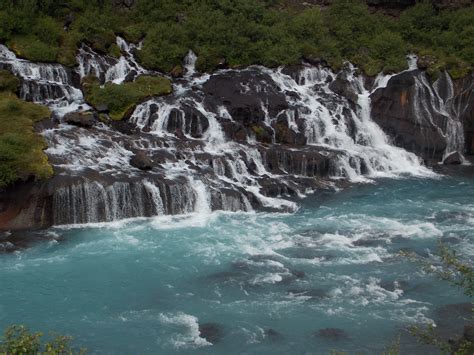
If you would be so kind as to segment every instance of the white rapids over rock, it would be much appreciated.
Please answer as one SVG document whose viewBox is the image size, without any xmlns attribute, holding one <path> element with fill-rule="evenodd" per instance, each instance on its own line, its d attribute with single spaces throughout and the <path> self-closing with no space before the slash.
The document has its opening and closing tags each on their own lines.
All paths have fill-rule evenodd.
<svg viewBox="0 0 474 355">
<path fill-rule="evenodd" d="M 329 84 L 339 75 L 326 68 L 303 66 L 298 72 L 287 74 L 283 68 L 275 69 L 256 67 L 240 70 L 221 70 L 211 75 L 197 73 L 195 65 L 197 57 L 191 50 L 184 61 L 185 76 L 174 84 L 174 94 L 152 98 L 138 105 L 126 123 L 132 131 L 124 132 L 102 123 L 88 129 L 62 124 L 43 131 L 49 147 L 46 151 L 61 182 L 55 187 L 52 199 L 54 224 L 72 224 L 106 222 L 127 218 L 170 214 L 209 213 L 213 210 L 252 211 L 256 208 L 274 210 L 295 211 L 299 206 L 285 197 L 301 197 L 323 186 L 332 186 L 331 180 L 368 181 L 376 177 L 429 176 L 434 175 L 423 166 L 417 156 L 391 144 L 389 138 L 371 118 L 370 92 L 386 85 L 391 76 L 378 75 L 372 90 L 367 89 L 362 77 L 354 74 L 354 67 L 345 74 L 356 99 L 356 104 L 332 91 Z M 73 77 L 97 76 L 101 81 L 119 84 L 143 74 L 157 75 L 139 66 L 133 53 L 141 48 L 118 38 L 116 42 L 122 53 L 119 59 L 96 53 L 84 44 L 77 54 L 78 67 L 76 72 L 57 64 L 34 63 L 19 59 L 4 46 L 0 46 L 0 67 L 7 69 L 22 79 L 21 98 L 48 105 L 59 116 L 79 108 L 88 109 L 79 86 Z M 232 98 L 212 98 L 203 88 L 215 79 L 225 81 L 228 75 L 247 76 L 248 80 L 240 82 L 240 98 L 255 100 L 261 120 L 250 126 L 235 116 L 242 108 L 232 109 Z M 152 170 L 144 172 L 130 165 L 130 159 L 137 151 L 144 152 L 156 162 Z M 281 144 L 278 131 L 283 125 L 287 134 L 305 141 L 296 145 Z M 450 127 L 449 149 L 458 149 L 461 141 L 458 126 Z M 435 110 L 448 111 L 439 94 L 433 92 Z M 286 103 L 276 111 L 267 95 L 273 95 Z M 258 136 L 263 131 L 269 132 L 269 143 L 261 144 Z M 239 129 L 244 129 L 245 135 L 238 140 L 230 138 Z"/>
</svg>

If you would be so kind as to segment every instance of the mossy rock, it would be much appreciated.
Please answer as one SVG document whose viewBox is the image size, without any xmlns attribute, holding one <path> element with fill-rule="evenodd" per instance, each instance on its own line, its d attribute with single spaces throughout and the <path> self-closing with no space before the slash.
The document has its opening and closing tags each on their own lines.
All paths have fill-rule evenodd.
<svg viewBox="0 0 474 355">
<path fill-rule="evenodd" d="M 50 178 L 53 174 L 53 170 L 44 151 L 46 147 L 46 143 L 43 137 L 35 133 L 33 128 L 34 123 L 47 118 L 51 115 L 47 107 L 23 101 L 19 99 L 12 93 L 0 93 L 0 187 L 4 187 L 20 179 L 25 180 L 31 177 L 38 179 L 45 179 Z"/>
<path fill-rule="evenodd" d="M 129 82 L 121 84 L 108 83 L 102 86 L 96 78 L 92 77 L 88 77 L 83 80 L 83 89 L 86 95 L 86 101 L 94 107 L 103 106 L 108 107 L 110 117 L 115 120 L 121 120 L 139 103 L 148 97 L 166 95 L 172 92 L 171 82 L 167 79 L 162 77 L 144 76 L 139 76 L 135 82 Z"/>
<path fill-rule="evenodd" d="M 0 92 L 11 92 L 13 93 L 17 91 L 20 84 L 20 80 L 15 76 L 13 74 L 6 70 L 0 70 Z"/>
<path fill-rule="evenodd" d="M 177 65 L 172 69 L 171 73 L 170 73 L 173 78 L 177 78 L 182 77 L 184 73 L 184 69 L 183 68 L 181 65 Z"/>
</svg>

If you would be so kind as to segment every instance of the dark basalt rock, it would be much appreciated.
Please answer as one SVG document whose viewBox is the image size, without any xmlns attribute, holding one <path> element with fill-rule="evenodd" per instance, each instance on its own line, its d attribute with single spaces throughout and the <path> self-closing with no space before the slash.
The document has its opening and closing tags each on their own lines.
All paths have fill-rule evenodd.
<svg viewBox="0 0 474 355">
<path fill-rule="evenodd" d="M 467 154 L 474 155 L 474 73 L 471 74 L 454 82 L 454 91 L 453 106 L 463 108 L 459 113 L 459 117 L 462 123 L 463 123 L 465 139 L 465 146 Z"/>
<path fill-rule="evenodd" d="M 81 127 L 86 128 L 90 128 L 96 124 L 97 122 L 96 114 L 92 112 L 73 112 L 65 115 L 63 119 L 64 122 Z"/>
<path fill-rule="evenodd" d="M 213 75 L 203 86 L 202 90 L 206 100 L 206 105 L 216 111 L 218 107 L 224 106 L 228 111 L 235 122 L 233 123 L 223 121 L 224 128 L 227 138 L 239 141 L 243 141 L 253 134 L 257 135 L 257 140 L 271 144 L 270 132 L 264 123 L 267 110 L 269 117 L 276 117 L 279 113 L 288 108 L 288 104 L 285 96 L 271 79 L 270 76 L 257 70 L 250 68 L 250 69 L 239 71 L 229 71 L 224 73 Z"/>
<path fill-rule="evenodd" d="M 358 98 L 358 94 L 356 90 L 346 76 L 349 75 L 343 71 L 338 74 L 335 80 L 330 83 L 329 88 L 334 92 L 344 97 L 357 106 Z"/>
<path fill-rule="evenodd" d="M 430 85 L 423 72 L 415 70 L 404 72 L 390 79 L 386 88 L 377 89 L 371 96 L 372 106 L 372 118 L 393 140 L 395 144 L 422 157 L 429 162 L 433 160 L 437 162 L 441 160 L 447 145 L 443 130 L 446 130 L 447 117 L 436 111 L 431 105 L 419 106 L 421 101 L 431 102 L 430 89 L 425 85 Z"/>
<path fill-rule="evenodd" d="M 153 161 L 148 157 L 146 153 L 142 151 L 139 151 L 134 154 L 130 160 L 130 164 L 134 167 L 135 167 L 141 170 L 151 170 L 153 167 Z"/>
<path fill-rule="evenodd" d="M 214 344 L 219 342 L 222 339 L 223 335 L 222 325 L 215 323 L 203 323 L 205 324 L 200 324 L 199 327 L 200 337 L 203 338 L 210 343 Z"/>
<path fill-rule="evenodd" d="M 333 341 L 338 341 L 345 340 L 349 338 L 348 334 L 343 330 L 338 328 L 323 328 L 325 329 L 320 329 L 316 334 L 316 336 L 324 338 Z"/>
<path fill-rule="evenodd" d="M 449 155 L 443 160 L 443 164 L 448 165 L 457 165 L 462 164 L 462 155 L 458 152 L 454 152 Z"/>
</svg>

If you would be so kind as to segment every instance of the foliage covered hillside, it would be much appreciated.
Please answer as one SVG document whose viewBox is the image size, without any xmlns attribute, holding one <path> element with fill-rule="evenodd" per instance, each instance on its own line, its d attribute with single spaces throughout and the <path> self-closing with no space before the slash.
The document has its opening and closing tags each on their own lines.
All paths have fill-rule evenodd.
<svg viewBox="0 0 474 355">
<path fill-rule="evenodd" d="M 50 116 L 49 108 L 20 100 L 13 92 L 18 85 L 18 80 L 8 72 L 4 71 L 0 71 L 0 188 L 12 183 L 19 179 L 26 179 L 32 176 L 40 179 L 52 177 L 53 171 L 43 150 L 46 146 L 44 139 L 33 131 L 33 124 Z"/>
<path fill-rule="evenodd" d="M 382 70 L 397 71 L 405 68 L 405 55 L 409 52 L 416 52 L 425 57 L 425 66 L 434 74 L 440 69 L 447 69 L 457 78 L 471 71 L 474 61 L 474 6 L 455 10 L 435 8 L 429 1 L 422 2 L 402 12 L 398 19 L 371 12 L 364 2 L 357 0 L 335 0 L 329 7 L 322 10 L 317 6 L 304 9 L 284 6 L 289 1 L 277 0 L 136 0 L 131 8 L 116 5 L 114 0 L 5 0 L 0 3 L 0 41 L 5 42 L 20 55 L 35 61 L 57 61 L 70 66 L 75 64 L 74 53 L 83 40 L 99 51 L 116 56 L 120 53 L 115 43 L 115 34 L 120 34 L 130 41 L 136 42 L 143 39 L 143 48 L 138 55 L 143 66 L 168 72 L 177 69 L 189 48 L 199 55 L 198 66 L 200 70 L 212 70 L 223 64 L 232 67 L 260 64 L 271 66 L 297 63 L 303 58 L 312 59 L 321 58 L 337 69 L 344 60 L 351 60 L 371 76 Z"/>
</svg>

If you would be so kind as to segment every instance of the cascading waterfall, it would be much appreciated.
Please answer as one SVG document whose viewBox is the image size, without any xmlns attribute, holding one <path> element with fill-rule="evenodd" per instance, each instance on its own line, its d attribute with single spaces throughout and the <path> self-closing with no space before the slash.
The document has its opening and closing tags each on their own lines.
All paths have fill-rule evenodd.
<svg viewBox="0 0 474 355">
<path fill-rule="evenodd" d="M 4 68 L 10 71 L 21 79 L 20 97 L 26 100 L 48 105 L 54 113 L 62 117 L 65 113 L 77 110 L 79 106 L 84 105 L 84 98 L 81 90 L 73 85 L 73 77 L 74 73 L 63 66 L 59 64 L 39 63 L 35 63 L 25 60 L 17 58 L 15 54 L 6 47 L 0 44 L 0 68 Z"/>
<path fill-rule="evenodd" d="M 392 76 L 378 75 L 371 90 L 367 90 L 362 76 L 354 75 L 354 67 L 348 66 L 343 73 L 336 74 L 327 68 L 304 66 L 296 72 L 288 74 L 285 70 L 256 67 L 240 70 L 222 70 L 212 75 L 196 73 L 196 55 L 190 50 L 184 61 L 185 76 L 174 84 L 174 93 L 168 96 L 151 98 L 137 106 L 127 122 L 137 130 L 132 137 L 101 123 L 90 129 L 63 125 L 43 131 L 49 147 L 46 151 L 61 176 L 72 177 L 72 182 L 54 190 L 53 198 L 54 224 L 68 224 L 106 222 L 133 217 L 196 213 L 209 214 L 212 210 L 247 211 L 260 207 L 276 210 L 295 211 L 297 203 L 287 200 L 287 196 L 304 196 L 307 191 L 315 190 L 315 179 L 332 177 L 360 181 L 383 176 L 393 177 L 406 174 L 424 176 L 431 174 L 417 156 L 391 144 L 389 138 L 371 118 L 371 94 L 377 89 L 385 87 Z M 81 78 L 95 74 L 103 83 L 110 82 L 117 84 L 133 79 L 142 74 L 155 74 L 140 67 L 133 55 L 141 46 L 129 44 L 118 36 L 117 44 L 122 53 L 119 59 L 96 53 L 84 44 L 77 54 L 77 73 L 58 64 L 40 64 L 19 59 L 4 46 L 0 46 L 0 64 L 22 79 L 21 97 L 49 105 L 59 116 L 85 106 L 81 90 L 73 84 L 75 75 Z M 449 118 L 445 127 L 440 127 L 448 142 L 447 152 L 459 150 L 463 145 L 462 127 L 453 103 L 454 90 L 449 74 L 431 87 L 421 72 L 416 83 L 420 93 L 416 105 L 420 119 L 431 120 L 429 106 L 438 114 Z M 205 92 L 204 86 L 215 78 L 226 78 L 235 74 L 245 77 L 231 93 L 240 95 L 239 99 L 251 97 L 254 112 L 240 116 L 242 108 L 232 109 L 232 98 L 219 98 Z M 142 151 L 160 163 L 145 173 L 130 165 L 130 159 L 136 151 Z M 353 95 L 353 101 L 337 94 L 329 86 L 341 76 Z M 285 134 L 298 138 L 296 145 L 288 147 L 280 142 L 282 124 Z M 266 144 L 261 144 L 257 135 L 269 133 Z M 274 97 L 283 98 L 285 104 L 273 105 Z M 416 58 L 411 58 L 410 70 L 416 70 Z M 239 139 L 231 139 L 232 134 L 240 130 Z M 427 103 L 423 95 L 428 95 L 431 101 Z M 246 119 L 254 122 L 247 126 Z"/>
<path fill-rule="evenodd" d="M 83 44 L 79 51 L 77 58 L 78 64 L 79 62 L 78 72 L 81 78 L 91 75 L 95 76 L 104 83 L 109 82 L 120 84 L 125 81 L 129 80 L 130 81 L 139 75 L 152 73 L 139 65 L 134 56 L 133 52 L 139 48 L 139 46 L 128 44 L 122 37 L 117 37 L 116 42 L 121 51 L 121 55 L 118 59 L 107 55 L 100 55 L 87 45 Z"/>
<path fill-rule="evenodd" d="M 335 74 L 324 68 L 312 68 L 303 69 L 297 81 L 279 71 L 266 70 L 278 84 L 283 91 L 297 92 L 302 99 L 297 102 L 302 107 L 298 109 L 298 114 L 305 119 L 306 127 L 305 135 L 309 139 L 307 143 L 344 151 L 336 164 L 336 175 L 349 178 L 354 181 L 364 180 L 366 176 L 370 177 L 387 176 L 393 176 L 401 174 L 424 175 L 429 174 L 428 170 L 422 166 L 420 161 L 416 156 L 390 144 L 385 134 L 371 118 L 370 113 L 370 92 L 365 88 L 362 76 L 357 77 L 353 75 L 354 67 L 349 67 L 350 71 L 347 78 L 357 96 L 358 109 L 353 110 L 348 102 L 344 100 L 327 103 L 322 96 L 331 94 L 327 78 L 335 79 Z M 389 80 L 380 77 L 375 83 L 377 89 Z M 344 112 L 351 112 L 347 120 L 337 119 L 335 117 L 344 117 Z M 349 127 L 352 122 L 355 127 L 355 132 L 351 135 Z"/>
</svg>

